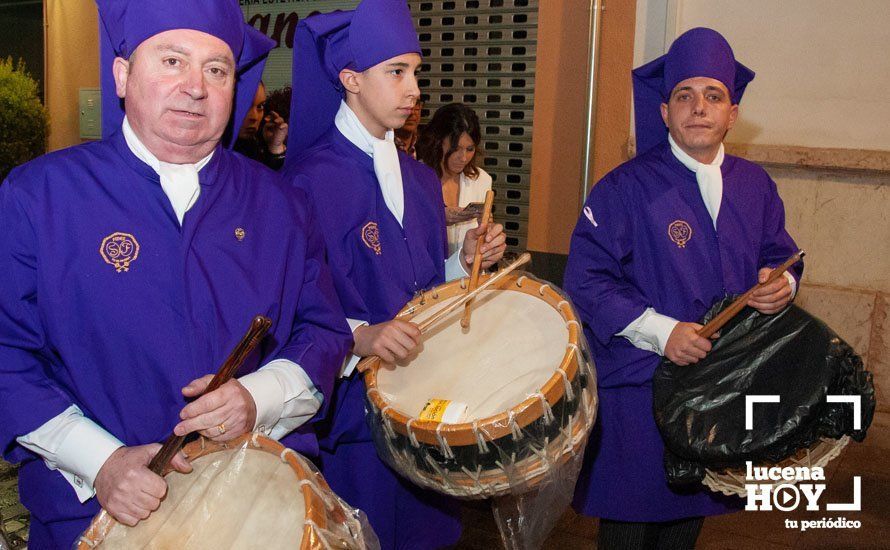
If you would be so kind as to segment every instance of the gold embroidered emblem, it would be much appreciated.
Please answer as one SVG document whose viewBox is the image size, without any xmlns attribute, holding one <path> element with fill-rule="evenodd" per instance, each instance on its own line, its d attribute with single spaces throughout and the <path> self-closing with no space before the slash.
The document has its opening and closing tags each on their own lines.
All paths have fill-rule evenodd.
<svg viewBox="0 0 890 550">
<path fill-rule="evenodd" d="M 375 222 L 369 222 L 362 228 L 362 232 L 361 234 L 362 240 L 366 246 L 374 251 L 377 256 L 382 254 L 381 244 L 380 241 L 378 224 Z"/>
<path fill-rule="evenodd" d="M 240 227 L 239 227 L 234 230 L 235 238 L 239 241 L 243 241 L 245 237 L 246 234 L 244 229 Z"/>
<path fill-rule="evenodd" d="M 140 249 L 140 245 L 133 235 L 120 232 L 116 232 L 103 239 L 99 250 L 101 255 L 105 262 L 113 266 L 119 274 L 124 271 L 129 271 L 130 264 L 135 261 L 138 257 Z"/>
<path fill-rule="evenodd" d="M 686 243 L 691 239 L 693 232 L 691 226 L 686 221 L 680 220 L 676 220 L 669 225 L 668 229 L 668 233 L 672 241 L 680 248 L 685 248 Z"/>
</svg>

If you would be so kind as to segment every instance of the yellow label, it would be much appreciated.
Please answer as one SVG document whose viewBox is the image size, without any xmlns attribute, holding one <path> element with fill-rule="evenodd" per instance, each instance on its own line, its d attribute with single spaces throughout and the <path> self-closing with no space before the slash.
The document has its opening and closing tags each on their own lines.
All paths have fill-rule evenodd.
<svg viewBox="0 0 890 550">
<path fill-rule="evenodd" d="M 420 419 L 429 421 L 442 422 L 446 409 L 451 402 L 450 400 L 436 399 L 429 399 L 423 408 L 419 416 Z"/>
</svg>

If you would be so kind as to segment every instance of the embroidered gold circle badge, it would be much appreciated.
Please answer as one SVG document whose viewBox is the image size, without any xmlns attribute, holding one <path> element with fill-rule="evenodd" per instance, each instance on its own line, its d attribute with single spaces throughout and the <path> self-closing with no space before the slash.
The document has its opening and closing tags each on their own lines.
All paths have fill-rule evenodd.
<svg viewBox="0 0 890 550">
<path fill-rule="evenodd" d="M 238 241 L 243 241 L 245 237 L 246 234 L 244 229 L 240 227 L 237 227 L 234 232 L 235 236 Z"/>
<path fill-rule="evenodd" d="M 382 255 L 378 224 L 375 222 L 368 222 L 362 229 L 362 235 L 361 233 L 362 240 L 366 246 L 374 251 L 376 255 Z"/>
<path fill-rule="evenodd" d="M 686 243 L 690 240 L 693 233 L 691 226 L 685 221 L 682 220 L 678 220 L 671 223 L 668 228 L 668 233 L 672 241 L 680 248 L 685 248 Z"/>
<path fill-rule="evenodd" d="M 119 274 L 124 271 L 129 271 L 130 264 L 138 258 L 140 247 L 138 242 L 133 235 L 120 232 L 116 232 L 103 239 L 99 250 L 101 255 L 105 262 L 113 266 Z"/>
</svg>

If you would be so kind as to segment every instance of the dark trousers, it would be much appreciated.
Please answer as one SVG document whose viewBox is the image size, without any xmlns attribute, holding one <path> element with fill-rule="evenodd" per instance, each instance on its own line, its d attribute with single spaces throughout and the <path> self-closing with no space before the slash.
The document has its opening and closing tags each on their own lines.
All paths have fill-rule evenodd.
<svg viewBox="0 0 890 550">
<path fill-rule="evenodd" d="M 704 518 L 700 517 L 694 517 L 668 522 L 651 523 L 633 522 L 624 522 L 601 519 L 599 524 L 598 545 L 598 550 L 690 550 L 695 547 L 695 543 L 703 524 Z"/>
</svg>

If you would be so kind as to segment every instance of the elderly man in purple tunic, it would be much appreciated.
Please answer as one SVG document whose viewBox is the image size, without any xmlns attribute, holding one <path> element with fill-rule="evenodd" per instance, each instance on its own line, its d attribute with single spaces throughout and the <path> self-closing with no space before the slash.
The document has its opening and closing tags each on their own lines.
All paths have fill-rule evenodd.
<svg viewBox="0 0 890 550">
<path fill-rule="evenodd" d="M 738 117 L 738 104 L 754 73 L 736 61 L 728 42 L 715 31 L 698 27 L 678 37 L 666 55 L 633 71 L 638 155 L 597 182 L 586 202 L 572 238 L 564 285 L 582 316 L 596 362 L 601 403 L 598 423 L 588 448 L 574 503 L 580 513 L 600 518 L 600 548 L 693 548 L 705 516 L 732 511 L 738 505 L 705 490 L 677 493 L 668 486 L 663 469 L 663 444 L 653 419 L 651 379 L 662 355 L 690 369 L 712 349 L 709 341 L 697 335 L 698 321 L 711 305 L 728 294 L 742 294 L 798 249 L 785 229 L 784 208 L 773 181 L 761 167 L 724 153 L 722 141 Z M 778 312 L 792 300 L 801 271 L 797 270 L 755 293 L 748 305 L 766 314 Z"/>
<path fill-rule="evenodd" d="M 466 274 L 467 263 L 472 261 L 478 235 L 485 235 L 481 266 L 487 267 L 503 256 L 505 239 L 501 225 L 489 224 L 469 233 L 462 250 L 446 261 L 446 234 L 441 186 L 434 172 L 396 149 L 392 133 L 410 116 L 419 94 L 415 73 L 421 63 L 419 44 L 405 0 L 364 0 L 355 11 L 317 15 L 300 22 L 295 36 L 291 120 L 286 176 L 309 193 L 322 225 L 335 284 L 355 336 L 354 356 L 346 363 L 320 444 L 322 472 L 337 494 L 366 512 L 383 548 L 417 549 L 436 548 L 456 543 L 461 530 L 456 502 L 417 488 L 399 477 L 377 457 L 364 416 L 364 383 L 354 369 L 358 356 L 377 355 L 388 361 L 408 356 L 422 340 L 416 324 L 392 320 L 396 312 L 418 291 Z"/>
<path fill-rule="evenodd" d="M 173 428 L 178 435 L 197 431 L 220 442 L 257 429 L 304 453 L 317 452 L 317 443 L 307 422 L 315 417 L 329 392 L 352 339 L 324 260 L 324 246 L 304 195 L 266 168 L 220 146 L 234 103 L 242 115 L 254 94 L 270 42 L 246 25 L 235 0 L 155 0 L 151 2 L 98 1 L 106 56 L 106 139 L 49 154 L 14 170 L 0 189 L 0 269 L 5 277 L 0 294 L 0 449 L 7 459 L 21 462 L 19 494 L 31 513 L 31 548 L 69 548 L 101 506 L 123 523 L 133 525 L 157 508 L 166 490 L 165 482 L 145 467 Z M 197 399 L 257 313 L 270 317 L 275 324 L 258 351 L 247 358 L 238 378 Z M 181 454 L 172 464 L 183 472 L 191 469 Z"/>
</svg>

